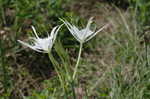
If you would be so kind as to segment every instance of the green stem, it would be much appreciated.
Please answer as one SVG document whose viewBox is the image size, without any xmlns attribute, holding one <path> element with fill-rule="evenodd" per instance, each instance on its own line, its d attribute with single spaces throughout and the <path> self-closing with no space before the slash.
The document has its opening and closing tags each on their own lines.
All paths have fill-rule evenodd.
<svg viewBox="0 0 150 99">
<path fill-rule="evenodd" d="M 79 65 L 81 54 L 83 45 L 84 44 L 80 43 L 80 47 L 78 57 L 77 62 L 75 66 L 75 69 L 73 75 L 73 81 L 75 79 L 77 71 Z"/>
<path fill-rule="evenodd" d="M 70 74 L 68 68 L 69 68 L 67 64 L 65 62 L 63 58 L 60 59 L 64 62 L 63 63 L 65 68 L 65 71 L 67 75 L 67 79 L 68 81 L 71 80 Z"/>
<path fill-rule="evenodd" d="M 4 48 L 2 48 L 4 47 L 0 48 L 0 57 L 1 55 L 0 60 L 0 66 L 2 67 L 3 75 L 3 81 L 4 93 L 7 94 L 8 92 L 8 82 L 9 84 L 8 78 L 8 74 L 5 62 L 4 55 L 5 51 L 4 53 Z M 0 42 L 0 46 L 2 46 L 3 42 L 1 40 Z M 5 96 L 5 99 L 7 99 L 7 96 Z"/>
<path fill-rule="evenodd" d="M 3 57 L 2 60 L 2 65 L 1 63 L 3 72 L 4 78 L 3 84 L 4 86 L 4 92 L 7 93 L 7 83 L 8 85 L 7 76 L 8 78 L 6 67 L 4 66 L 7 66 L 3 64 Z"/>
<path fill-rule="evenodd" d="M 5 13 L 4 9 L 5 11 L 3 1 L 0 6 L 1 6 L 1 11 L 3 23 L 3 25 L 6 25 Z"/>
<path fill-rule="evenodd" d="M 73 92 L 73 99 L 76 99 L 75 87 L 74 80 L 73 80 L 69 83 L 71 83 L 71 87 Z"/>
<path fill-rule="evenodd" d="M 146 66 L 149 66 L 148 55 L 148 45 L 146 41 L 145 43 L 145 48 L 146 60 Z"/>
<path fill-rule="evenodd" d="M 61 85 L 62 86 L 65 93 L 65 99 L 67 99 L 67 91 L 64 84 L 65 84 L 63 81 L 63 79 L 59 71 L 59 65 L 56 61 L 51 53 L 49 52 L 48 54 L 49 58 L 53 65 L 55 70 L 58 75 Z"/>
</svg>

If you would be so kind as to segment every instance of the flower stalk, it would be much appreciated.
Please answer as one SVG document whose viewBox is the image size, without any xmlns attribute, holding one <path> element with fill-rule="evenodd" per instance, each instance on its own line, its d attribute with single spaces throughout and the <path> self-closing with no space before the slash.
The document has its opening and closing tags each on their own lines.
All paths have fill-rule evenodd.
<svg viewBox="0 0 150 99">
<path fill-rule="evenodd" d="M 75 79 L 76 75 L 78 69 L 81 56 L 82 49 L 83 45 L 81 42 L 80 45 L 78 57 L 75 67 L 75 69 L 73 75 L 73 81 Z"/>
<path fill-rule="evenodd" d="M 60 81 L 62 87 L 65 93 L 66 98 L 67 97 L 67 93 L 66 95 L 67 91 L 65 87 L 65 82 L 64 84 L 63 79 L 60 73 L 58 67 L 59 69 L 59 65 L 56 61 L 51 53 L 49 51 L 48 56 L 49 58 L 52 63 L 55 70 L 57 74 Z"/>
</svg>

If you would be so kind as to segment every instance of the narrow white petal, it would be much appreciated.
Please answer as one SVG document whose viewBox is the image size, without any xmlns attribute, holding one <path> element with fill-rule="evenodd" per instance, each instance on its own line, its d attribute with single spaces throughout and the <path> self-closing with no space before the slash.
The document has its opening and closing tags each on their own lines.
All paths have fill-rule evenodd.
<svg viewBox="0 0 150 99">
<path fill-rule="evenodd" d="M 78 37 L 80 36 L 78 36 L 73 32 L 72 34 L 77 41 L 82 42 L 82 40 Z"/>
<path fill-rule="evenodd" d="M 87 39 L 85 40 L 87 41 L 91 39 L 100 32 L 105 28 L 108 27 L 109 24 L 107 24 L 105 25 L 92 35 Z"/>
<path fill-rule="evenodd" d="M 75 33 L 79 32 L 79 30 L 76 26 L 72 25 L 67 21 L 64 21 L 62 18 L 61 21 L 63 21 L 65 25 L 66 25 L 70 32 L 74 32 Z"/>
<path fill-rule="evenodd" d="M 60 20 L 64 22 L 64 23 L 67 27 L 71 34 L 80 42 L 82 41 L 79 39 L 79 32 L 80 32 L 78 28 L 76 26 L 72 25 L 68 22 L 63 20 L 63 19 Z"/>
<path fill-rule="evenodd" d="M 50 37 L 51 36 L 53 38 L 56 30 L 58 27 L 59 26 L 56 26 L 52 29 Z"/>
<path fill-rule="evenodd" d="M 47 32 L 46 32 L 48 37 L 50 37 L 49 33 Z"/>
<path fill-rule="evenodd" d="M 88 21 L 86 28 L 87 29 L 89 29 L 91 25 L 91 24 L 93 21 L 92 22 L 93 18 L 92 16 Z"/>
<path fill-rule="evenodd" d="M 63 25 L 63 24 L 59 26 L 55 32 L 53 38 L 53 44 L 55 40 L 58 33 L 58 32 Z"/>
<path fill-rule="evenodd" d="M 85 39 L 94 33 L 94 32 L 88 29 L 82 29 L 79 34 L 81 35 L 79 36 L 81 40 L 82 38 L 83 42 Z"/>
<path fill-rule="evenodd" d="M 33 47 L 32 49 L 38 52 L 42 53 L 46 53 L 46 51 L 37 49 Z"/>
<path fill-rule="evenodd" d="M 97 33 L 101 32 L 104 28 L 106 28 L 111 24 L 107 24 L 105 25 L 97 31 L 95 32 Z"/>
<path fill-rule="evenodd" d="M 17 40 L 17 41 L 25 46 L 26 46 L 38 52 L 43 52 L 35 48 L 35 46 L 33 46 L 20 40 Z"/>
<path fill-rule="evenodd" d="M 84 30 L 83 35 L 84 39 L 85 39 L 90 35 L 88 33 L 91 33 L 89 32 L 90 30 L 91 23 L 94 21 L 92 21 L 93 17 L 91 17 L 88 21 L 87 25 L 85 29 L 82 30 Z"/>
<path fill-rule="evenodd" d="M 38 38 L 39 38 L 35 29 L 34 26 L 31 26 L 34 33 L 37 39 Z"/>
<path fill-rule="evenodd" d="M 73 27 L 69 22 L 65 21 L 63 21 L 65 25 L 66 25 L 70 32 L 74 32 L 72 29 Z"/>
<path fill-rule="evenodd" d="M 71 28 L 72 26 L 69 22 L 62 19 L 59 19 L 68 27 L 66 28 Z"/>
<path fill-rule="evenodd" d="M 74 30 L 74 31 L 70 33 L 80 42 L 82 41 L 81 36 L 80 37 L 81 32 L 79 30 L 75 25 L 74 27 L 73 25 L 72 30 Z"/>
<path fill-rule="evenodd" d="M 17 41 L 25 46 L 26 46 L 33 49 L 33 46 L 20 40 L 17 40 Z"/>
</svg>

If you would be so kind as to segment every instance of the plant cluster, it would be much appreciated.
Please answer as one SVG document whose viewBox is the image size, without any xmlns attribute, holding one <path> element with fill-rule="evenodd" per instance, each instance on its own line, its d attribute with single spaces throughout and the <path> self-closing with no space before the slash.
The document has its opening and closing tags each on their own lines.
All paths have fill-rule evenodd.
<svg viewBox="0 0 150 99">
<path fill-rule="evenodd" d="M 66 69 L 65 75 L 61 74 L 61 72 L 59 68 L 59 62 L 56 61 L 56 60 L 51 53 L 51 49 L 53 45 L 60 28 L 61 28 L 63 24 L 59 26 L 54 27 L 51 32 L 51 35 L 48 34 L 48 37 L 44 38 L 40 38 L 37 33 L 34 27 L 32 27 L 33 31 L 34 31 L 35 37 L 30 37 L 30 40 L 32 40 L 32 43 L 30 44 L 28 44 L 22 41 L 19 40 L 17 41 L 24 45 L 38 52 L 48 53 L 49 58 L 53 64 L 59 78 L 60 83 L 65 93 L 65 97 L 67 98 L 68 97 L 68 93 L 65 91 L 68 91 L 66 87 L 65 89 L 66 84 L 70 84 L 73 89 L 73 98 L 76 99 L 75 86 L 75 80 L 77 79 L 76 77 L 78 70 L 79 63 L 81 55 L 82 47 L 85 42 L 90 40 L 91 39 L 98 33 L 108 26 L 108 25 L 103 26 L 102 28 L 96 31 L 95 30 L 91 30 L 90 27 L 92 22 L 92 18 L 90 18 L 87 24 L 86 28 L 81 29 L 81 30 L 76 27 L 76 26 L 69 23 L 69 22 L 62 19 L 61 19 L 67 27 L 72 35 L 77 39 L 80 44 L 80 47 L 77 61 L 75 67 L 73 71 L 73 74 L 69 74 L 71 73 L 70 70 L 69 71 L 67 67 L 64 63 L 65 71 Z M 61 55 L 60 57 L 62 57 Z M 65 78 L 66 77 L 68 78 Z M 66 79 L 63 79 L 64 78 Z"/>
</svg>

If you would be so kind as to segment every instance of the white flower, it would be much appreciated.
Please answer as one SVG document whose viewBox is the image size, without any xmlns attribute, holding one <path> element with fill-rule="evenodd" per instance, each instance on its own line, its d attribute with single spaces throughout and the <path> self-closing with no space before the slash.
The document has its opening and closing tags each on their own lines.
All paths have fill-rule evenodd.
<svg viewBox="0 0 150 99">
<path fill-rule="evenodd" d="M 80 30 L 74 25 L 71 24 L 67 21 L 65 21 L 61 19 L 67 27 L 73 36 L 81 43 L 83 43 L 91 39 L 92 38 L 98 33 L 108 26 L 108 24 L 104 26 L 100 29 L 97 31 L 92 31 L 90 28 L 92 21 L 93 23 L 92 19 L 94 18 L 90 18 L 88 22 L 86 27 Z"/>
<path fill-rule="evenodd" d="M 48 51 L 50 51 L 53 45 L 56 38 L 56 36 L 58 32 L 62 25 L 61 26 L 57 26 L 52 29 L 51 34 L 50 36 L 48 33 L 48 37 L 44 38 L 40 38 L 37 34 L 37 33 L 34 27 L 32 26 L 33 31 L 35 35 L 35 37 L 31 37 L 29 40 L 33 41 L 32 42 L 31 44 L 26 43 L 20 40 L 17 41 L 24 45 L 38 52 L 48 53 Z"/>
</svg>

